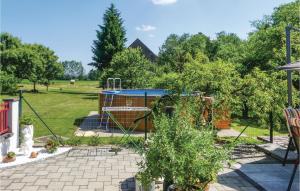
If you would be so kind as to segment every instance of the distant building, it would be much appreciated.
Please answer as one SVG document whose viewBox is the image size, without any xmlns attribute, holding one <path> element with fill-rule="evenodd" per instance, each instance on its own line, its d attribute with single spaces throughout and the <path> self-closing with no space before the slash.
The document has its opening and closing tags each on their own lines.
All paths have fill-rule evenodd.
<svg viewBox="0 0 300 191">
<path fill-rule="evenodd" d="M 130 48 L 139 48 L 143 51 L 142 52 L 146 58 L 153 62 L 156 61 L 157 57 L 157 55 L 150 50 L 142 41 L 137 38 L 129 47 Z"/>
</svg>

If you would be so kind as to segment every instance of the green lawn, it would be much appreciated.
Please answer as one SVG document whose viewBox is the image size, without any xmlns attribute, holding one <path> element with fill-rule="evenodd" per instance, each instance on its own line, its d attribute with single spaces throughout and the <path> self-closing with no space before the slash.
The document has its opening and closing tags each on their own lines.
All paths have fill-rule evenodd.
<svg viewBox="0 0 300 191">
<path fill-rule="evenodd" d="M 232 121 L 231 128 L 232 128 L 240 132 L 247 126 L 248 126 L 244 133 L 248 136 L 252 137 L 263 136 L 269 136 L 270 132 L 269 133 L 269 128 L 263 127 L 261 127 L 257 124 L 252 121 L 248 120 L 243 120 L 237 119 Z M 287 131 L 285 127 L 281 127 L 283 128 L 279 131 L 274 129 L 274 136 L 279 135 L 287 135 Z"/>
<path fill-rule="evenodd" d="M 39 114 L 53 131 L 57 134 L 66 137 L 71 137 L 75 130 L 79 120 L 88 115 L 89 111 L 97 111 L 98 100 L 98 96 L 97 92 L 99 92 L 98 83 L 97 81 L 79 81 L 74 85 L 70 85 L 68 81 L 55 81 L 54 84 L 49 87 L 49 91 L 47 92 L 45 87 L 38 85 L 37 88 L 39 91 L 39 93 L 24 93 L 24 97 L 32 106 Z M 28 115 L 33 116 L 36 122 L 35 127 L 35 137 L 49 135 L 49 131 L 44 127 L 38 119 L 29 108 L 23 101 L 23 115 Z M 22 83 L 24 89 L 28 90 L 32 90 L 32 85 L 25 81 L 26 82 Z M 0 98 L 13 97 L 15 96 L 2 95 Z"/>
</svg>

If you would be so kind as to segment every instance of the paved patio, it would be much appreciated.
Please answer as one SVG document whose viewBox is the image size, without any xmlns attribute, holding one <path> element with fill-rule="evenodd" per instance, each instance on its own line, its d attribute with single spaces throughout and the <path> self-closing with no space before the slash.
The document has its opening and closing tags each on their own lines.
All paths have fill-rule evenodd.
<svg viewBox="0 0 300 191">
<path fill-rule="evenodd" d="M 0 189 L 9 191 L 12 190 L 27 190 L 31 191 L 40 190 L 72 190 L 109 191 L 120 190 L 127 191 L 135 189 L 134 176 L 138 170 L 136 163 L 141 160 L 140 156 L 132 151 L 127 149 L 124 149 L 116 155 L 107 148 L 98 148 L 93 147 L 89 148 L 75 149 L 68 153 L 41 161 L 29 164 L 0 170 L 0 178 L 1 180 Z M 231 169 L 226 168 L 224 171 L 219 174 L 218 183 L 214 183 L 211 187 L 210 191 L 232 191 L 236 190 L 247 191 L 253 191 L 258 190 L 242 177 Z"/>
</svg>

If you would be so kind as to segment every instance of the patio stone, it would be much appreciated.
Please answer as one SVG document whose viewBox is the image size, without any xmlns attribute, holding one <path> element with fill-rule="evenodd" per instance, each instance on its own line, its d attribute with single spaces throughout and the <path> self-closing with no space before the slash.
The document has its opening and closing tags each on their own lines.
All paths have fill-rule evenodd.
<svg viewBox="0 0 300 191">
<path fill-rule="evenodd" d="M 0 190 L 29 190 L 33 191 L 37 190 L 41 191 L 46 190 L 56 190 L 77 191 L 81 190 L 100 191 L 112 191 L 116 190 L 129 191 L 135 190 L 135 185 L 134 176 L 138 170 L 137 162 L 141 160 L 140 156 L 132 151 L 133 150 L 124 149 L 116 155 L 115 154 L 111 155 L 105 147 L 90 147 L 88 148 L 79 148 L 75 149 L 75 154 L 71 151 L 68 153 L 48 159 L 29 164 L 25 166 L 18 166 L 0 170 L 0 177 L 1 179 Z M 220 183 L 214 183 L 211 187 L 211 191 L 226 191 L 239 190 L 254 191 L 255 189 L 252 185 L 241 177 L 231 169 L 225 168 L 224 171 L 219 173 L 218 182 Z M 97 156 L 92 155 L 93 151 Z M 77 154 L 80 156 L 73 156 Z"/>
</svg>

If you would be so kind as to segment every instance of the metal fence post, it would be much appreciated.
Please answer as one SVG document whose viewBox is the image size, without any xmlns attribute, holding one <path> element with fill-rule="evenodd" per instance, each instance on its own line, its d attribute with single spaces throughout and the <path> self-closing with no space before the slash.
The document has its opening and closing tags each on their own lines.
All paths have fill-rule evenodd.
<svg viewBox="0 0 300 191">
<path fill-rule="evenodd" d="M 147 115 L 144 119 L 144 125 L 145 127 L 144 126 L 145 134 L 145 140 L 147 140 Z M 145 107 L 147 107 L 147 92 L 145 92 L 144 99 L 145 102 L 144 103 Z M 145 114 L 146 116 L 146 111 Z"/>
<path fill-rule="evenodd" d="M 19 90 L 19 119 L 23 118 L 22 117 L 22 104 L 23 94 L 23 90 Z"/>
<path fill-rule="evenodd" d="M 270 129 L 270 143 L 273 143 L 273 131 L 274 127 L 273 118 L 273 112 L 270 112 L 269 115 Z"/>
</svg>

